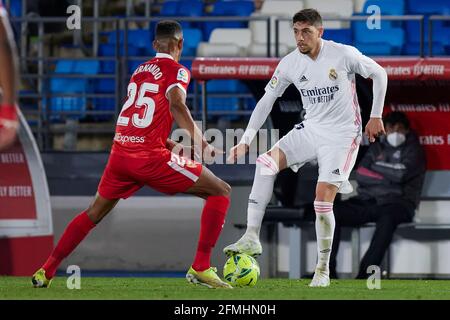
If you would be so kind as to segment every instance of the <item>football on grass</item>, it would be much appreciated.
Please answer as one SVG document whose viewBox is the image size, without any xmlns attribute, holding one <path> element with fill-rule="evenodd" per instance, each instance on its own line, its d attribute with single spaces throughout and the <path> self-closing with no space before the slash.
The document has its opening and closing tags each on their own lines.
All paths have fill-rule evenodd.
<svg viewBox="0 0 450 320">
<path fill-rule="evenodd" d="M 223 272 L 225 281 L 235 287 L 254 286 L 259 278 L 260 273 L 260 269 L 258 264 L 256 260 L 252 257 L 246 254 L 236 254 L 229 257 L 225 264 Z"/>
</svg>

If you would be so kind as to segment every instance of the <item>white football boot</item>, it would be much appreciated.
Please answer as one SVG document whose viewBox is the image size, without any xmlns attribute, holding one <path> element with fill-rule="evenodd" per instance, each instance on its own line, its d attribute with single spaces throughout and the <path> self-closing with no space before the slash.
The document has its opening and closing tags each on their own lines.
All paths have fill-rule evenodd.
<svg viewBox="0 0 450 320">
<path fill-rule="evenodd" d="M 229 245 L 223 249 L 223 252 L 228 256 L 230 256 L 234 254 L 243 253 L 247 254 L 251 256 L 256 257 L 262 254 L 262 247 L 260 242 L 259 239 L 250 237 L 245 235 L 235 243 Z"/>
<path fill-rule="evenodd" d="M 328 270 L 324 270 L 317 268 L 315 270 L 314 276 L 310 284 L 309 283 L 309 287 L 328 287 L 330 284 L 329 272 Z"/>
</svg>

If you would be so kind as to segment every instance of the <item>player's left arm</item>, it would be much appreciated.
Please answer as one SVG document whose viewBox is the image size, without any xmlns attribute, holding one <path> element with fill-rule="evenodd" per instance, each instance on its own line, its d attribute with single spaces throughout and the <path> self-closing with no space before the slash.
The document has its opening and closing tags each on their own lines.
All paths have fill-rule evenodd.
<svg viewBox="0 0 450 320">
<path fill-rule="evenodd" d="M 376 137 L 385 134 L 384 126 L 382 120 L 382 116 L 388 80 L 387 74 L 383 67 L 382 67 L 372 59 L 364 55 L 355 48 L 351 47 L 347 47 L 349 48 L 347 56 L 347 64 L 350 70 L 348 70 L 359 74 L 366 78 L 371 78 L 373 82 L 373 100 L 370 118 L 365 128 L 365 133 L 368 137 L 370 142 L 374 142 Z"/>
</svg>

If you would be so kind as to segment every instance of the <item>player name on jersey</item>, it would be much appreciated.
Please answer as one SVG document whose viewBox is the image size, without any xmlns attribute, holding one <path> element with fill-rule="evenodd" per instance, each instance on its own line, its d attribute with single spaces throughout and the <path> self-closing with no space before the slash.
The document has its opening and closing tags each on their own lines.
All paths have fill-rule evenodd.
<svg viewBox="0 0 450 320">
<path fill-rule="evenodd" d="M 134 73 L 133 72 L 133 76 L 142 72 L 148 72 L 152 74 L 155 80 L 157 80 L 161 78 L 162 76 L 163 75 L 159 66 L 155 64 L 145 64 L 147 65 L 142 65 L 136 69 Z"/>
</svg>

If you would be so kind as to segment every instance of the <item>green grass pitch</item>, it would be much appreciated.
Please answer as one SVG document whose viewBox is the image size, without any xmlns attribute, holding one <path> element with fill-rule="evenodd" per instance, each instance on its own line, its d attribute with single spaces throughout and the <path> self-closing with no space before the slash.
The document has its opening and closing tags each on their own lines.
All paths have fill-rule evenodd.
<svg viewBox="0 0 450 320">
<path fill-rule="evenodd" d="M 260 299 L 265 300 L 291 300 L 324 299 L 331 300 L 338 299 L 373 300 L 384 299 L 388 300 L 407 299 L 450 299 L 450 282 L 445 280 L 381 280 L 381 289 L 369 290 L 364 280 L 332 280 L 330 288 L 308 288 L 310 280 L 268 279 L 261 279 L 255 287 L 237 288 L 232 290 L 214 289 L 191 285 L 184 278 L 101 278 L 97 277 L 81 279 L 81 290 L 68 290 L 66 284 L 67 278 L 59 277 L 54 280 L 50 288 L 44 289 L 38 289 L 32 288 L 30 278 L 26 277 L 0 277 L 0 299 L 119 299 L 186 300 L 218 300 Z"/>
</svg>

